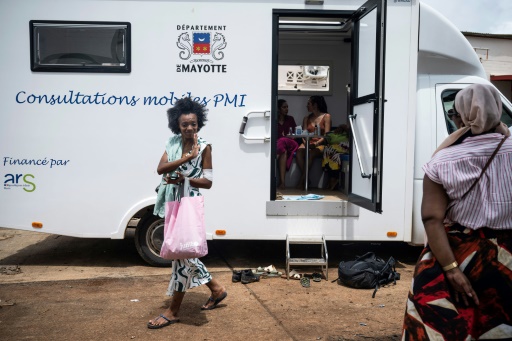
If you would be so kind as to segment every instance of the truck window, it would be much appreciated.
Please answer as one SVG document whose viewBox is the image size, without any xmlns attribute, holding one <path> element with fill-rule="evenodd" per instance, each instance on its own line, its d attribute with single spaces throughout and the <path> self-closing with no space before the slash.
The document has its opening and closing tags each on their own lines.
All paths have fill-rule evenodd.
<svg viewBox="0 0 512 341">
<path fill-rule="evenodd" d="M 501 121 L 505 123 L 508 127 L 511 127 L 512 125 L 512 112 L 509 106 L 503 105 L 502 115 L 501 117 Z"/>
<path fill-rule="evenodd" d="M 30 21 L 31 70 L 41 72 L 114 72 L 129 73 L 131 69 L 130 60 L 130 23 L 102 22 L 39 21 Z"/>
<path fill-rule="evenodd" d="M 444 114 L 447 130 L 449 134 L 453 133 L 457 128 L 454 121 L 450 118 L 451 110 L 453 110 L 453 105 L 455 97 L 457 93 L 461 89 L 456 89 L 452 90 L 447 90 L 443 91 L 441 95 L 443 106 Z"/>
<path fill-rule="evenodd" d="M 443 91 L 441 95 L 443 106 L 446 125 L 448 133 L 450 134 L 457 130 L 456 124 L 456 120 L 450 118 L 451 111 L 453 108 L 454 101 L 456 94 L 462 89 L 452 89 Z M 503 104 L 502 109 L 501 121 L 505 123 L 508 127 L 512 127 L 512 111 L 507 105 Z"/>
</svg>

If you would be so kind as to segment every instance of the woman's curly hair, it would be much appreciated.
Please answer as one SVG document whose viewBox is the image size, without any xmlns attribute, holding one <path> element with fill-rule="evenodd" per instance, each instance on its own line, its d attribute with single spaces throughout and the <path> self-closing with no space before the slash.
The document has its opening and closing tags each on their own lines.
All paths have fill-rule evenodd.
<svg viewBox="0 0 512 341">
<path fill-rule="evenodd" d="M 207 113 L 208 109 L 204 106 L 197 102 L 192 100 L 190 97 L 185 97 L 177 101 L 174 106 L 167 110 L 168 124 L 169 129 L 176 135 L 181 133 L 179 125 L 179 120 L 180 116 L 192 113 L 197 116 L 198 127 L 198 131 L 204 126 L 207 119 Z"/>
</svg>

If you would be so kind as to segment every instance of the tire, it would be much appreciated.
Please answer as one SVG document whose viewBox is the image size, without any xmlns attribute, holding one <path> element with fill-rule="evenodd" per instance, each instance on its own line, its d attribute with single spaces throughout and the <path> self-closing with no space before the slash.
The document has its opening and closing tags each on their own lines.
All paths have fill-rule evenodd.
<svg viewBox="0 0 512 341">
<path fill-rule="evenodd" d="M 168 260 L 164 259 L 159 256 L 164 237 L 164 219 L 152 214 L 148 214 L 142 218 L 136 229 L 135 236 L 135 245 L 138 252 L 142 259 L 152 266 L 166 267 L 171 266 L 173 260 Z"/>
</svg>

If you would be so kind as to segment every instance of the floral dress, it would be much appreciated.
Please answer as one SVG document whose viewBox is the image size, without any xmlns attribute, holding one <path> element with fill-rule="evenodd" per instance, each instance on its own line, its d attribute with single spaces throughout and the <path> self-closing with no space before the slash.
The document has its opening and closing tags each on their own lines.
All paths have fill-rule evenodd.
<svg viewBox="0 0 512 341">
<path fill-rule="evenodd" d="M 343 159 L 343 155 L 347 155 L 349 151 L 349 139 L 348 134 L 344 133 L 336 133 L 332 132 L 327 134 L 326 139 L 327 145 L 324 149 L 324 153 L 323 157 L 322 166 L 325 170 L 330 171 L 334 171 L 336 172 L 340 170 Z"/>
<path fill-rule="evenodd" d="M 171 297 L 175 291 L 184 292 L 188 289 L 196 287 L 210 282 L 212 278 L 204 264 L 197 258 L 173 260 L 172 265 L 172 274 L 166 294 Z M 181 198 L 180 189 L 180 185 L 166 184 L 164 178 L 166 174 L 163 174 L 155 205 L 154 214 L 163 218 L 165 215 L 165 202 L 172 201 L 179 201 Z M 200 149 L 197 157 L 183 164 L 176 170 L 182 173 L 185 177 L 192 178 L 199 178 L 203 176 L 202 161 L 202 154 L 209 144 L 199 136 L 198 141 Z M 169 161 L 178 160 L 182 155 L 182 139 L 181 134 L 169 138 L 166 144 L 166 151 Z M 201 196 L 198 188 L 190 186 L 188 196 Z"/>
</svg>

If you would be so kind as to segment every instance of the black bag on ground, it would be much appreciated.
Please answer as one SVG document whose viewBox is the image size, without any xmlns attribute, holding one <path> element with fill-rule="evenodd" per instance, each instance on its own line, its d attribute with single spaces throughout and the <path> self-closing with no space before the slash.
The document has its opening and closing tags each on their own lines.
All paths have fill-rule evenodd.
<svg viewBox="0 0 512 341">
<path fill-rule="evenodd" d="M 395 267 L 396 260 L 392 257 L 390 257 L 387 262 L 376 256 L 374 252 L 368 252 L 352 261 L 340 262 L 338 270 L 338 278 L 341 284 L 354 288 L 369 289 L 373 288 L 375 289 L 372 296 L 374 299 L 376 292 L 380 286 L 393 282 L 396 284 L 396 280 L 400 280 L 400 274 L 396 272 Z"/>
</svg>

